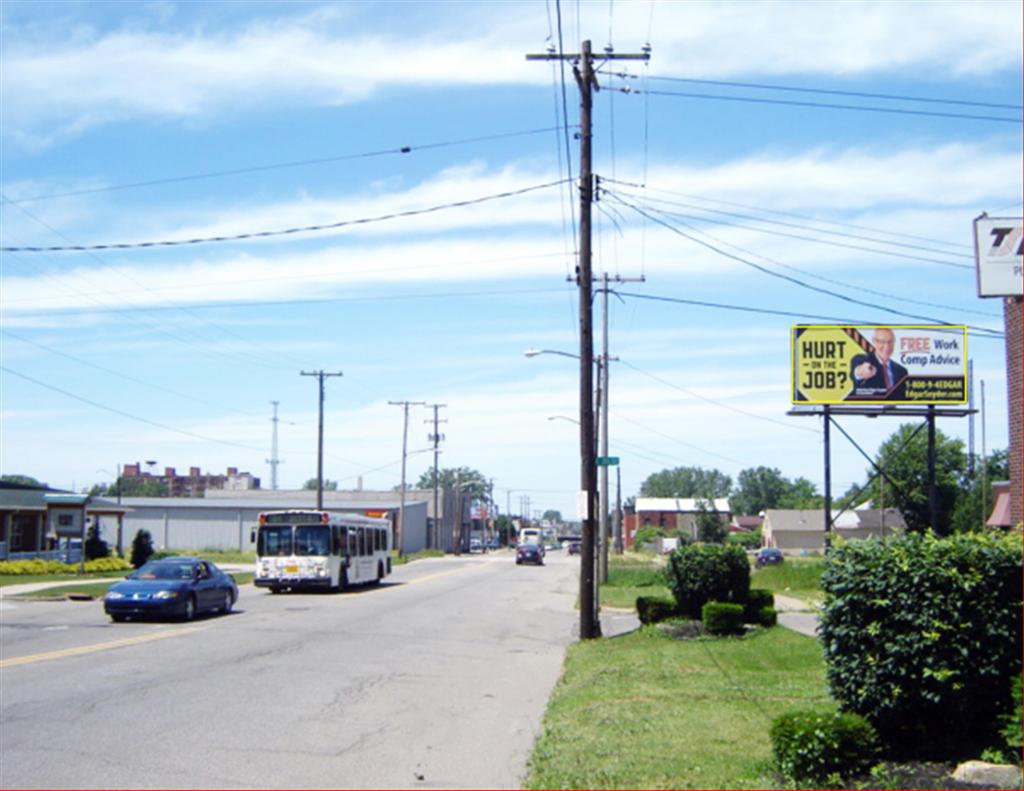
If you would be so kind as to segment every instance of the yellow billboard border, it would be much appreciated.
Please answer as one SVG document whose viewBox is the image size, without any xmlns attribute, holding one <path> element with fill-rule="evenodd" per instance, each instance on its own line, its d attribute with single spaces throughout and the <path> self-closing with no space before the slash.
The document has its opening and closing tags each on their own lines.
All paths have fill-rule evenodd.
<svg viewBox="0 0 1024 791">
<path fill-rule="evenodd" d="M 925 406 L 932 405 L 939 406 L 955 404 L 966 404 L 969 400 L 968 385 L 968 329 L 966 325 L 883 324 L 804 324 L 790 325 L 790 379 L 791 405 L 831 405 L 858 404 L 866 406 Z M 899 401 L 858 399 L 854 400 L 826 401 L 797 400 L 796 375 L 795 339 L 797 329 L 834 329 L 847 327 L 858 329 L 864 328 L 913 329 L 927 329 L 949 331 L 958 329 L 962 331 L 964 348 L 963 358 L 964 372 L 964 399 L 957 401 Z"/>
</svg>

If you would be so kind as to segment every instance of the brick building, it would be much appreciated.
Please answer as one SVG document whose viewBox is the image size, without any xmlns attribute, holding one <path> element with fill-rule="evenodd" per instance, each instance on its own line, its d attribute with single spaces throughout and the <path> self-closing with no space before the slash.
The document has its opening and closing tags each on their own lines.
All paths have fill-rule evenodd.
<svg viewBox="0 0 1024 791">
<path fill-rule="evenodd" d="M 190 467 L 188 475 L 178 475 L 174 467 L 165 467 L 162 475 L 142 470 L 140 464 L 136 463 L 123 465 L 122 476 L 126 481 L 154 482 L 162 486 L 166 492 L 166 496 L 175 497 L 202 497 L 206 490 L 219 490 L 240 491 L 260 489 L 260 480 L 247 472 L 240 473 L 236 467 L 228 467 L 225 474 L 203 474 L 199 467 Z"/>
</svg>

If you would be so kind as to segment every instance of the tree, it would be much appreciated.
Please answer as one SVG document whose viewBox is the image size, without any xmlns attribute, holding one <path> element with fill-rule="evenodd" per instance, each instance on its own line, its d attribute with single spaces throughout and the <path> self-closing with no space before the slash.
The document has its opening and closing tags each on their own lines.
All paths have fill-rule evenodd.
<svg viewBox="0 0 1024 791">
<path fill-rule="evenodd" d="M 728 497 L 732 486 L 732 478 L 716 469 L 707 470 L 699 467 L 679 467 L 671 470 L 666 470 L 650 475 L 641 486 L 640 496 L 645 497 L 678 498 L 698 498 L 710 499 Z"/>
<path fill-rule="evenodd" d="M 883 469 L 889 480 L 884 482 L 884 493 L 879 478 L 875 478 L 867 489 L 874 507 L 895 507 L 901 511 L 909 530 L 919 532 L 931 527 L 938 535 L 946 535 L 950 531 L 953 512 L 964 484 L 966 469 L 966 456 L 962 440 L 949 438 L 936 429 L 935 446 L 936 495 L 937 507 L 936 524 L 931 525 L 928 478 L 928 446 L 927 429 L 911 424 L 904 424 L 881 445 L 876 457 L 876 464 Z M 869 476 L 874 473 L 873 469 L 868 471 Z"/>
<path fill-rule="evenodd" d="M 131 550 L 130 561 L 131 565 L 136 569 L 141 567 L 149 558 L 154 553 L 154 548 L 151 533 L 144 529 L 140 529 L 133 538 Z"/>
<path fill-rule="evenodd" d="M 550 509 L 543 512 L 542 519 L 554 523 L 562 523 L 562 516 L 560 511 L 552 509 Z"/>
<path fill-rule="evenodd" d="M 951 526 L 953 533 L 983 529 L 994 504 L 992 496 L 992 483 L 996 481 L 1004 481 L 1009 479 L 1009 454 L 1007 448 L 993 452 L 985 461 L 983 470 L 980 458 L 976 460 L 976 469 L 973 478 L 967 479 L 958 499 L 952 517 Z"/>
<path fill-rule="evenodd" d="M 779 500 L 776 507 L 784 509 L 809 509 L 822 508 L 824 504 L 824 497 L 818 493 L 817 488 L 811 481 L 803 477 L 799 477 L 789 483 L 788 489 Z"/>
<path fill-rule="evenodd" d="M 47 485 L 30 476 L 15 474 L 7 474 L 3 475 L 0 475 L 0 482 L 9 483 L 27 486 L 40 487 L 46 487 Z"/>
<path fill-rule="evenodd" d="M 492 503 L 489 480 L 477 470 L 467 467 L 441 468 L 438 472 L 439 488 L 455 488 L 457 483 L 461 488 L 462 496 L 472 501 Z M 432 468 L 424 472 L 417 481 L 415 489 L 430 490 L 434 488 L 434 474 Z"/>
<path fill-rule="evenodd" d="M 84 548 L 86 560 L 93 560 L 110 556 L 110 549 L 108 543 L 102 539 L 99 523 L 95 523 L 89 528 Z"/>
<path fill-rule="evenodd" d="M 757 514 L 767 509 L 779 507 L 779 503 L 792 486 L 779 469 L 760 466 L 743 470 L 738 475 L 737 486 L 730 496 L 730 504 L 735 514 Z"/>
<path fill-rule="evenodd" d="M 324 479 L 323 484 L 323 491 L 338 491 L 338 482 L 327 479 Z M 316 490 L 318 482 L 316 478 L 311 478 L 304 483 L 303 488 L 305 490 Z"/>
<path fill-rule="evenodd" d="M 723 543 L 728 535 L 728 531 L 720 516 L 719 512 L 715 509 L 713 501 L 707 501 L 702 499 L 697 502 L 697 513 L 695 517 L 695 522 L 699 539 L 706 543 Z"/>
</svg>

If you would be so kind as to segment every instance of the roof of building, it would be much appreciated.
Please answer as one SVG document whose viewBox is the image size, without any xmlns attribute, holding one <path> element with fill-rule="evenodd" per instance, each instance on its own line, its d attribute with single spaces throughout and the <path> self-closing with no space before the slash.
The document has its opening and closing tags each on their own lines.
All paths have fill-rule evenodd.
<svg viewBox="0 0 1024 791">
<path fill-rule="evenodd" d="M 0 510 L 13 511 L 30 511 L 45 512 L 51 505 L 80 505 L 84 501 L 87 512 L 96 512 L 115 513 L 131 510 L 111 500 L 44 487 L 40 487 L 0 482 Z"/>
<path fill-rule="evenodd" d="M 833 511 L 833 526 L 836 530 L 853 529 L 881 529 L 906 530 L 906 524 L 898 509 L 892 508 L 881 509 L 858 508 L 853 510 Z M 789 531 L 796 532 L 820 532 L 824 530 L 824 515 L 822 509 L 770 509 L 765 512 L 765 525 L 773 532 Z"/>
<path fill-rule="evenodd" d="M 754 516 L 742 515 L 737 515 L 733 517 L 733 522 L 739 527 L 752 530 L 760 527 L 763 522 L 763 516 L 753 515 Z"/>
<path fill-rule="evenodd" d="M 224 497 L 211 498 L 199 497 L 124 497 L 122 503 L 139 508 L 172 508 L 217 510 L 242 509 L 262 511 L 279 510 L 316 509 L 316 492 L 310 491 L 291 497 L 275 497 L 267 498 L 245 497 L 230 498 Z M 323 505 L 325 510 L 336 511 L 384 510 L 397 508 L 399 503 L 388 500 L 358 500 L 330 501 L 325 494 Z M 406 508 L 426 505 L 421 501 L 406 501 Z"/>
<path fill-rule="evenodd" d="M 1009 491 L 998 491 L 993 509 L 986 523 L 987 526 L 994 527 L 1012 527 L 1010 495 Z"/>
<path fill-rule="evenodd" d="M 702 510 L 698 503 L 705 503 L 705 508 L 712 502 L 703 498 L 637 498 L 635 502 L 635 512 L 648 511 L 672 512 L 681 513 L 694 513 Z M 720 512 L 731 512 L 731 508 L 727 498 L 714 498 L 713 503 L 714 510 Z"/>
</svg>

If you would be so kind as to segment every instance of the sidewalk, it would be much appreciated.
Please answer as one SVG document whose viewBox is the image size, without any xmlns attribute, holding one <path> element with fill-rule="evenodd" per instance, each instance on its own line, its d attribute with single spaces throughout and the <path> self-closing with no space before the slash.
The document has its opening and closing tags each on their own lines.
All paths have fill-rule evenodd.
<svg viewBox="0 0 1024 791">
<path fill-rule="evenodd" d="M 812 605 L 799 599 L 778 594 L 774 596 L 776 609 L 778 613 L 778 624 L 802 634 L 812 637 L 818 637 L 817 630 L 820 623 L 818 612 Z"/>
</svg>

